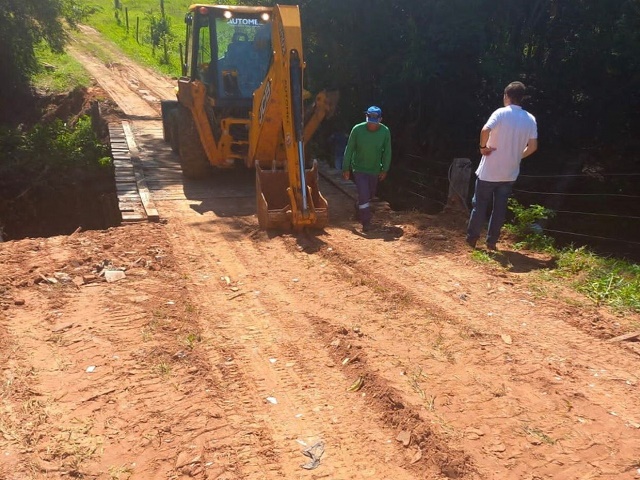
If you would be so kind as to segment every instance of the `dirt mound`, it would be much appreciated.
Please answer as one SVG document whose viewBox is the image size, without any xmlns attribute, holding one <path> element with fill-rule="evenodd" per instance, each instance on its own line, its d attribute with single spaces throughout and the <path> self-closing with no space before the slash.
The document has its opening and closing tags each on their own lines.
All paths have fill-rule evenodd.
<svg viewBox="0 0 640 480">
<path fill-rule="evenodd" d="M 111 100 L 106 92 L 99 86 L 87 87 L 77 87 L 65 94 L 38 97 L 38 103 L 42 112 L 39 122 L 46 124 L 57 119 L 72 125 L 82 116 L 91 116 L 94 128 L 102 139 L 106 141 L 106 124 L 126 118 L 124 114 L 115 102 Z"/>
</svg>

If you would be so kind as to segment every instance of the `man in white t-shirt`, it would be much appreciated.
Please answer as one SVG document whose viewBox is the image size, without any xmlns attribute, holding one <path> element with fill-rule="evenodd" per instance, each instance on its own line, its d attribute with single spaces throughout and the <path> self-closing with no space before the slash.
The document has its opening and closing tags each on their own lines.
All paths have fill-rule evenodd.
<svg viewBox="0 0 640 480">
<path fill-rule="evenodd" d="M 496 250 L 500 232 L 506 217 L 508 199 L 519 173 L 521 159 L 529 156 L 537 150 L 537 125 L 534 116 L 522 109 L 521 105 L 526 89 L 522 82 L 512 82 L 505 88 L 503 99 L 504 107 L 494 111 L 480 132 L 480 152 L 482 156 L 480 164 L 476 172 L 477 177 L 473 202 L 473 207 L 469 220 L 466 241 L 471 247 L 475 247 L 486 221 L 487 212 L 492 204 L 492 212 L 487 233 L 486 242 L 488 250 Z"/>
</svg>

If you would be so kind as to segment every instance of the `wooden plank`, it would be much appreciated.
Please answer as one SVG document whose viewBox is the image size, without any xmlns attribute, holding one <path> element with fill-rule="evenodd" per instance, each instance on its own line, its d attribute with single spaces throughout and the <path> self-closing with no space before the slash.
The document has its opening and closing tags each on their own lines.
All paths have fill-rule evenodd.
<svg viewBox="0 0 640 480">
<path fill-rule="evenodd" d="M 131 160 L 133 164 L 139 194 L 144 208 L 148 218 L 151 221 L 159 221 L 159 215 L 151 198 L 149 190 L 141 168 L 139 153 L 131 127 L 128 121 L 123 121 L 122 126 L 125 133 L 131 156 Z"/>
<path fill-rule="evenodd" d="M 141 201 L 135 177 L 134 168 L 124 130 L 121 124 L 109 124 L 110 144 L 113 159 L 116 191 L 118 199 L 118 206 L 121 216 L 123 222 L 134 222 L 148 220 Z"/>
<path fill-rule="evenodd" d="M 116 184 L 119 183 L 126 183 L 135 182 L 135 176 L 132 174 L 116 173 Z"/>
<path fill-rule="evenodd" d="M 354 182 L 350 180 L 344 180 L 342 173 L 343 172 L 330 168 L 326 162 L 322 161 L 318 161 L 318 174 L 328 181 L 345 194 L 353 199 L 357 199 L 357 190 Z"/>
<path fill-rule="evenodd" d="M 128 183 L 120 182 L 116 184 L 116 189 L 118 193 L 137 193 L 137 187 L 135 183 Z"/>
<path fill-rule="evenodd" d="M 122 169 L 120 170 L 133 170 L 133 166 L 131 162 L 130 161 L 118 160 L 114 160 L 113 164 L 116 170 Z"/>
<path fill-rule="evenodd" d="M 639 337 L 640 337 L 640 331 L 636 331 L 636 332 L 629 333 L 612 338 L 606 341 L 613 343 L 614 342 L 626 341 L 635 340 Z"/>
<path fill-rule="evenodd" d="M 147 219 L 146 218 L 143 214 L 139 213 L 130 213 L 124 212 L 120 215 L 122 216 L 122 221 L 125 222 L 135 222 L 144 221 Z"/>
</svg>

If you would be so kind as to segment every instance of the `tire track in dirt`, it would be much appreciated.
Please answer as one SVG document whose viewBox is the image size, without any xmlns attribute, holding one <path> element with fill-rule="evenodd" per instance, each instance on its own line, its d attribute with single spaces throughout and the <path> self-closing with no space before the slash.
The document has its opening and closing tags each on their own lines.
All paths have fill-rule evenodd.
<svg viewBox="0 0 640 480">
<path fill-rule="evenodd" d="M 85 64 L 93 67 L 98 66 L 110 73 L 107 77 L 95 76 L 94 72 L 90 71 L 99 82 L 103 78 L 107 78 L 111 81 L 112 77 L 120 79 L 118 83 L 135 94 L 138 98 L 143 100 L 153 108 L 156 115 L 160 112 L 160 100 L 167 99 L 175 99 L 175 90 L 176 84 L 168 81 L 168 79 L 152 70 L 141 66 L 133 62 L 114 44 L 104 40 L 96 30 L 88 26 L 80 25 L 79 29 L 82 33 L 81 37 L 74 39 L 74 43 L 79 47 L 71 51 L 74 56 L 80 55 L 79 59 Z M 88 55 L 86 51 L 97 52 L 103 61 L 97 60 L 95 53 Z M 126 103 L 120 106 L 127 107 Z"/>
<path fill-rule="evenodd" d="M 182 342 L 194 333 L 193 327 L 181 322 L 175 301 L 162 296 L 168 293 L 177 300 L 183 292 L 178 282 L 174 290 L 165 286 L 178 280 L 170 274 L 154 276 L 136 269 L 127 271 L 135 285 L 135 296 L 129 295 L 130 281 L 114 284 L 97 283 L 77 288 L 63 284 L 43 285 L 36 292 L 25 296 L 25 306 L 1 322 L 13 339 L 15 360 L 19 365 L 7 366 L 11 372 L 29 372 L 21 392 L 13 385 L 2 385 L 2 431 L 14 435 L 0 440 L 0 446 L 12 471 L 0 470 L 6 479 L 56 478 L 69 475 L 102 478 L 133 475 L 137 478 L 163 478 L 184 475 L 203 478 L 236 478 L 227 464 L 229 445 L 225 439 L 234 436 L 212 391 L 205 387 L 217 385 L 207 372 L 207 365 L 199 360 L 197 353 Z M 87 251 L 85 241 L 71 242 L 59 237 L 38 242 L 38 254 L 29 261 L 46 270 L 53 265 L 38 265 L 38 258 L 49 260 L 56 251 L 56 268 L 71 274 L 70 264 L 83 269 L 80 251 Z M 132 243 L 127 264 L 143 257 Z M 6 267 L 11 263 L 24 264 L 30 260 L 23 258 L 2 263 Z M 24 407 L 6 409 L 8 399 Z M 49 308 L 38 309 L 45 303 Z"/>
<path fill-rule="evenodd" d="M 346 475 L 350 478 L 408 478 L 406 470 L 393 466 L 402 455 L 394 444 L 392 433 L 379 430 L 377 423 L 361 401 L 347 400 L 348 394 L 337 394 L 335 384 L 343 393 L 351 381 L 330 365 L 333 361 L 313 335 L 313 327 L 293 309 L 297 302 L 280 279 L 271 287 L 259 282 L 261 290 L 257 295 L 249 291 L 235 300 L 225 300 L 224 294 L 200 293 L 197 302 L 202 308 L 214 310 L 223 302 L 232 303 L 225 313 L 218 312 L 218 325 L 210 334 L 212 338 L 224 335 L 218 346 L 229 359 L 221 369 L 226 384 L 225 393 L 231 395 L 228 402 L 246 407 L 244 412 L 228 410 L 227 417 L 239 420 L 238 431 L 245 431 L 247 424 L 259 423 L 261 432 L 268 431 L 271 441 L 268 445 L 275 451 L 286 479 L 298 473 L 302 460 L 296 440 L 302 440 L 309 444 L 322 438 L 327 449 L 322 461 L 322 475 Z M 239 237 L 233 242 L 218 242 L 215 257 L 207 258 L 207 237 L 219 238 L 211 225 L 207 225 L 206 237 L 194 226 L 183 229 L 180 221 L 178 227 L 186 251 L 203 251 L 201 268 L 210 269 L 219 260 L 227 276 L 242 282 L 243 291 L 252 287 L 257 256 L 263 258 L 263 252 L 255 251 L 253 242 Z M 265 401 L 265 397 L 275 397 L 278 402 L 275 406 Z M 170 225 L 179 219 L 180 214 L 171 215 Z M 247 407 L 243 399 L 252 398 L 253 406 Z M 267 300 L 273 295 L 278 299 L 276 305 Z M 387 459 L 388 465 L 376 459 Z M 324 378 L 321 383 L 317 379 L 320 374 Z"/>
<path fill-rule="evenodd" d="M 283 449 L 274 441 L 269 422 L 264 420 L 265 414 L 259 415 L 259 405 L 265 402 L 265 396 L 255 395 L 255 388 L 247 379 L 237 358 L 239 353 L 234 344 L 234 330 L 228 331 L 226 324 L 230 322 L 227 312 L 220 311 L 220 304 L 211 303 L 211 290 L 216 290 L 219 284 L 219 276 L 213 267 L 219 260 L 219 256 L 206 247 L 204 239 L 196 233 L 197 226 L 180 224 L 175 227 L 171 218 L 169 230 L 174 232 L 174 238 L 179 238 L 179 255 L 183 260 L 183 265 L 192 264 L 192 268 L 205 271 L 200 281 L 194 283 L 194 288 L 190 289 L 189 296 L 197 306 L 201 323 L 200 328 L 211 368 L 217 372 L 215 382 L 217 386 L 217 394 L 224 412 L 224 416 L 229 422 L 235 434 L 231 440 L 229 465 L 234 465 L 240 478 L 287 478 L 282 468 Z M 192 271 L 189 275 L 192 279 L 196 272 Z M 191 252 L 198 252 L 196 259 Z M 219 302 L 227 302 L 224 296 Z"/>
<path fill-rule="evenodd" d="M 301 264 L 311 271 L 323 269 L 323 258 L 314 259 L 304 251 L 300 241 L 304 244 L 304 237 L 293 238 L 288 236 L 283 237 L 284 242 L 269 242 L 269 251 L 263 253 L 262 243 L 265 235 L 250 242 L 256 254 L 247 255 L 249 247 L 243 243 L 233 243 L 238 257 L 247 257 L 244 264 L 250 264 L 250 259 L 259 256 L 279 259 L 277 271 L 267 265 L 255 265 L 263 280 L 261 284 L 271 291 L 266 299 L 278 298 L 279 302 L 270 306 L 274 313 L 283 309 L 282 303 L 300 308 L 292 313 L 294 317 L 308 319 L 299 327 L 293 321 L 289 328 L 296 329 L 300 328 L 306 332 L 306 345 L 319 344 L 325 348 L 333 359 L 332 365 L 341 365 L 345 358 L 349 358 L 353 365 L 342 384 L 343 388 L 360 375 L 368 385 L 364 388 L 363 401 L 367 408 L 375 408 L 379 417 L 373 420 L 393 439 L 404 429 L 411 432 L 413 447 L 407 451 L 400 451 L 398 460 L 405 466 L 416 465 L 409 468 L 419 475 L 425 475 L 425 467 L 432 469 L 431 475 L 443 474 L 448 477 L 457 478 L 471 471 L 466 455 L 435 434 L 429 426 L 419 420 L 418 412 L 409 405 L 405 405 L 400 396 L 378 372 L 379 368 L 370 366 L 367 361 L 368 349 L 360 339 L 367 330 L 366 323 L 359 325 L 336 321 L 335 314 L 340 313 L 342 300 L 315 294 L 314 285 L 326 285 L 328 275 L 306 275 L 298 280 L 305 284 L 296 291 L 301 295 L 297 302 L 295 293 L 290 293 L 288 301 L 279 299 L 285 296 L 276 285 L 286 285 L 293 275 L 301 275 Z M 386 306 L 378 302 L 374 292 L 367 292 L 371 296 L 362 302 L 365 321 L 369 318 L 368 310 L 383 310 Z M 335 286 L 335 291 L 348 291 L 351 281 L 342 279 Z M 295 337 L 303 338 L 302 332 Z M 423 457 L 426 461 L 417 464 Z M 283 260 L 291 256 L 290 262 Z M 266 280 L 277 278 L 276 282 Z M 347 322 L 353 321 L 347 316 Z"/>
<path fill-rule="evenodd" d="M 329 279 L 336 276 L 333 272 L 322 275 L 301 275 L 300 265 L 304 265 L 309 272 L 319 272 L 323 267 L 323 257 L 315 259 L 304 251 L 305 238 L 284 236 L 284 242 L 269 242 L 269 254 L 260 255 L 261 242 L 265 240 L 264 235 L 252 243 L 259 256 L 279 259 L 277 272 L 267 266 L 255 265 L 263 280 L 261 283 L 274 291 L 267 298 L 278 298 L 282 296 L 267 279 L 278 278 L 274 285 L 282 285 L 295 274 L 301 276 L 300 281 L 311 288 L 304 288 L 300 301 L 295 305 L 301 310 L 294 312 L 296 316 L 310 320 L 304 328 L 313 332 L 309 339 L 309 345 L 315 340 L 329 350 L 337 366 L 346 358 L 357 358 L 351 380 L 360 375 L 367 380 L 365 403 L 379 413 L 378 423 L 390 432 L 390 438 L 395 438 L 399 431 L 405 430 L 411 432 L 413 448 L 404 453 L 403 464 L 409 466 L 423 458 L 426 462 L 417 463 L 410 468 L 418 474 L 425 474 L 425 467 L 433 469 L 431 475 L 443 474 L 448 477 L 457 478 L 471 472 L 472 468 L 465 453 L 456 448 L 456 442 L 438 436 L 418 415 L 418 410 L 405 403 L 398 391 L 379 373 L 384 367 L 370 365 L 367 360 L 370 346 L 375 345 L 375 337 L 369 342 L 360 340 L 368 337 L 368 322 L 386 310 L 389 303 L 380 301 L 379 295 L 368 286 L 361 283 L 359 279 L 347 278 Z M 354 302 L 348 295 L 355 281 L 358 289 L 356 302 L 361 306 L 362 317 L 341 316 L 343 302 Z M 325 293 L 329 282 L 335 283 L 329 289 L 341 293 L 328 299 L 324 294 L 315 295 L 313 285 L 322 285 L 320 291 Z M 247 247 L 239 248 L 237 242 L 234 247 L 240 256 L 247 251 Z M 323 248 L 331 251 L 333 243 L 326 243 Z M 271 307 L 274 312 L 281 308 L 276 304 Z M 288 255 L 293 261 L 283 261 Z M 287 303 L 294 304 L 295 298 Z"/>
<path fill-rule="evenodd" d="M 589 474 L 609 475 L 602 478 L 617 478 L 632 467 L 640 442 L 636 427 L 640 413 L 637 397 L 637 376 L 632 373 L 638 360 L 627 352 L 606 346 L 551 315 L 557 306 L 546 311 L 535 310 L 515 324 L 510 319 L 508 302 L 493 302 L 490 307 L 496 314 L 488 317 L 483 307 L 470 308 L 458 297 L 465 289 L 443 292 L 443 283 L 464 285 L 463 279 L 452 277 L 453 268 L 444 261 L 429 262 L 430 276 L 424 276 L 424 270 L 393 266 L 389 261 L 385 270 L 370 262 L 353 262 L 349 251 L 353 249 L 353 241 L 335 235 L 331 247 L 342 257 L 339 262 L 352 263 L 343 276 L 362 275 L 378 292 L 385 292 L 389 303 L 398 300 L 409 307 L 399 310 L 400 317 L 413 319 L 408 327 L 394 329 L 392 337 L 399 343 L 389 349 L 390 353 L 398 352 L 400 345 L 408 345 L 411 352 L 406 361 L 427 365 L 434 398 L 444 398 L 447 421 L 460 429 L 459 434 L 470 428 L 471 444 L 485 443 L 483 450 L 493 457 L 506 457 L 505 466 L 515 475 L 525 475 L 527 471 L 584 475 Z M 538 329 L 530 338 L 518 328 L 523 320 Z M 590 448 L 594 450 L 591 463 L 575 456 L 576 452 Z M 376 249 L 382 263 L 396 252 L 381 252 L 389 246 L 378 244 Z M 433 352 L 424 352 L 414 338 L 433 342 Z M 460 379 L 446 371 L 457 364 L 466 366 Z M 417 247 L 405 253 L 408 258 L 421 258 Z M 503 341 L 503 334 L 510 334 L 509 342 L 517 342 L 517 350 Z M 483 292 L 466 291 L 467 296 L 474 298 Z M 381 323 L 377 329 L 389 333 L 389 328 Z M 536 450 L 546 450 L 542 462 Z M 480 420 L 480 428 L 468 419 Z M 610 455 L 609 448 L 618 453 L 613 459 Z M 493 404 L 493 408 L 479 408 L 484 404 Z M 444 357 L 444 363 L 438 361 L 438 354 Z M 600 381 L 609 374 L 610 381 Z M 465 399 L 473 399 L 475 406 Z M 371 325 L 377 324 L 374 316 Z"/>
<path fill-rule="evenodd" d="M 208 296 L 205 286 L 219 291 L 221 284 L 208 280 L 194 292 L 196 303 L 205 305 L 207 316 L 223 318 L 237 330 L 222 330 L 225 345 L 209 350 L 211 365 L 217 357 L 230 358 L 218 367 L 225 390 L 222 401 L 234 426 L 240 427 L 242 439 L 234 439 L 230 445 L 244 472 L 259 478 L 274 478 L 299 462 L 299 451 L 277 444 L 287 437 L 283 426 L 297 410 L 298 395 L 286 396 L 281 411 L 264 402 L 257 406 L 245 397 L 247 388 L 258 401 L 278 386 L 285 390 L 307 384 L 318 387 L 310 370 L 299 362 L 281 371 L 281 364 L 267 365 L 268 358 L 315 360 L 313 353 L 295 347 L 302 338 L 311 346 L 322 340 L 317 363 L 332 362 L 335 366 L 327 368 L 336 384 L 348 383 L 347 375 L 334 373 L 336 361 L 348 351 L 326 347 L 334 331 L 360 332 L 356 337 L 349 333 L 349 341 L 363 350 L 363 372 L 400 395 L 402 403 L 418 413 L 445 440 L 439 440 L 471 453 L 480 470 L 480 478 L 536 478 L 542 476 L 618 478 L 629 471 L 639 446 L 637 433 L 628 425 L 638 421 L 637 380 L 633 375 L 634 359 L 587 337 L 555 317 L 558 305 L 533 305 L 525 312 L 515 304 L 537 301 L 514 276 L 495 276 L 464 258 L 439 257 L 419 245 L 420 235 L 414 236 L 416 241 L 363 239 L 336 228 L 327 228 L 328 236 L 310 243 L 313 256 L 304 270 L 290 258 L 298 256 L 297 246 L 285 238 L 286 250 L 278 239 L 260 237 L 249 247 L 243 219 L 223 218 L 201 210 L 198 218 L 183 205 L 166 208 L 175 211 L 181 227 L 173 234 L 192 236 L 188 243 L 208 258 L 203 267 L 211 271 L 222 257 L 227 271 L 247 282 L 266 285 L 254 299 L 248 293 L 235 299 L 229 311 L 215 314 L 215 301 Z M 359 251 L 375 252 L 370 262 L 358 261 Z M 473 275 L 487 280 L 486 290 L 469 280 Z M 217 330 L 203 324 L 207 339 L 216 339 Z M 260 452 L 258 463 L 250 461 L 252 450 Z M 199 259 L 184 254 L 183 259 L 198 265 Z M 318 257 L 328 262 L 319 274 Z M 346 455 L 337 460 L 343 469 L 348 462 Z M 248 414 L 238 410 L 240 404 L 252 408 Z M 325 423 L 332 421 L 326 412 L 319 412 Z M 381 421 L 372 417 L 374 429 L 380 428 Z M 218 295 L 221 304 L 232 302 L 223 295 Z M 295 276 L 300 280 L 294 286 L 287 280 Z M 289 318 L 301 319 L 300 329 Z M 313 285 L 325 285 L 316 295 Z M 219 258 L 210 253 L 218 249 L 223 253 Z M 327 297 L 327 284 L 336 294 Z M 343 307 L 347 302 L 360 310 Z M 257 323 L 261 329 L 248 330 Z M 307 291 L 296 288 L 307 284 Z"/>
<path fill-rule="evenodd" d="M 126 115 L 131 116 L 154 118 L 158 118 L 158 111 L 151 106 L 135 92 L 130 89 L 130 83 L 123 80 L 117 81 L 117 76 L 112 75 L 110 69 L 104 66 L 102 62 L 98 60 L 94 57 L 73 46 L 67 47 L 68 52 L 81 62 L 90 74 L 96 79 L 99 84 L 119 106 Z"/>
</svg>

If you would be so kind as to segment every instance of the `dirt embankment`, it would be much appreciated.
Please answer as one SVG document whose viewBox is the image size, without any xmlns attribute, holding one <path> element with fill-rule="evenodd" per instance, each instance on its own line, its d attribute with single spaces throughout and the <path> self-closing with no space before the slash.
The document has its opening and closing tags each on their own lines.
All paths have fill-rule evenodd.
<svg viewBox="0 0 640 480">
<path fill-rule="evenodd" d="M 250 197 L 240 196 L 246 177 L 230 175 L 187 183 L 172 175 L 170 156 L 157 138 L 157 119 L 143 115 L 133 123 L 146 171 L 154 170 L 159 154 L 166 162 L 149 186 L 163 222 L 0 244 L 0 369 L 0 477 L 11 479 L 77 478 L 124 479 L 180 478 L 225 479 L 338 478 L 585 479 L 630 479 L 639 477 L 640 407 L 637 342 L 607 343 L 605 339 L 639 327 L 638 315 L 616 316 L 543 275 L 551 259 L 505 246 L 488 264 L 475 261 L 461 239 L 464 218 L 407 214 L 378 209 L 376 231 L 365 237 L 354 230 L 351 201 L 328 185 L 322 188 L 331 203 L 331 225 L 321 234 L 277 234 L 258 231 Z M 99 80 L 118 83 L 117 70 Z M 143 76 L 130 91 L 146 90 Z"/>
</svg>

